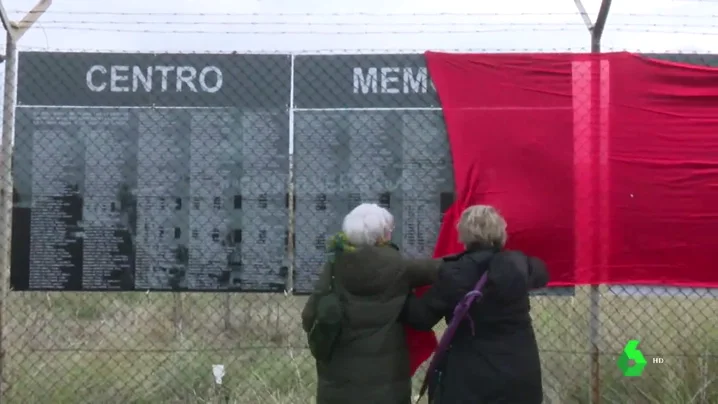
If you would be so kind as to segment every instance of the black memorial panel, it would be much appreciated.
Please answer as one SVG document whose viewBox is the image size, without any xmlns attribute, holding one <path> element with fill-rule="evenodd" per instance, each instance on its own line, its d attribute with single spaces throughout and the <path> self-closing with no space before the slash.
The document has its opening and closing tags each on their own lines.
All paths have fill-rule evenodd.
<svg viewBox="0 0 718 404">
<path fill-rule="evenodd" d="M 343 216 L 359 203 L 371 201 L 386 205 L 395 217 L 394 239 L 405 254 L 418 257 L 432 256 L 443 213 L 453 202 L 453 175 L 447 135 L 438 97 L 428 74 L 423 55 L 417 54 L 369 55 L 307 55 L 295 57 L 294 86 L 294 178 L 296 201 L 295 221 L 294 290 L 300 294 L 310 292 L 325 259 L 325 244 L 328 236 L 340 230 Z M 536 294 L 573 295 L 573 288 L 553 288 Z"/>
<path fill-rule="evenodd" d="M 287 55 L 173 54 L 127 53 L 20 52 L 18 66 L 18 105 L 68 106 L 123 106 L 228 107 L 258 109 L 288 107 L 291 84 L 291 57 Z"/>
<path fill-rule="evenodd" d="M 294 64 L 294 106 L 299 109 L 316 108 L 422 108 L 433 107 L 440 108 L 440 103 L 434 87 L 430 79 L 423 54 L 371 54 L 369 55 L 325 55 L 317 56 L 305 55 L 296 56 Z"/>
<path fill-rule="evenodd" d="M 325 258 L 324 249 L 327 236 L 340 230 L 343 217 L 360 202 L 372 201 L 387 207 L 395 217 L 394 239 L 405 254 L 419 257 L 432 255 L 441 219 L 442 199 L 445 207 L 453 189 L 451 164 L 441 111 L 390 111 L 308 111 L 295 113 L 295 190 L 296 197 L 295 224 L 296 245 L 295 252 L 295 291 L 302 294 L 310 291 Z"/>
<path fill-rule="evenodd" d="M 21 54 L 19 97 L 13 170 L 15 193 L 12 250 L 12 283 L 15 290 L 210 290 L 279 291 L 285 288 L 288 262 L 286 241 L 289 219 L 286 198 L 289 169 L 289 129 L 290 57 L 279 55 L 196 55 L 48 54 Z M 173 66 L 184 80 L 182 86 L 159 74 L 148 81 L 131 75 L 120 92 L 116 66 L 141 66 L 143 72 L 157 73 L 156 66 Z M 86 80 L 88 66 L 106 66 L 108 80 L 108 87 L 99 92 L 101 74 Z M 220 68 L 222 86 L 208 84 L 210 72 L 202 75 L 202 65 Z M 54 64 L 46 75 L 36 66 Z M 199 84 L 189 86 L 195 70 Z M 66 97 L 52 93 L 56 89 L 66 90 Z M 44 82 L 48 91 L 38 94 Z M 64 86 L 49 86 L 55 80 Z"/>
</svg>

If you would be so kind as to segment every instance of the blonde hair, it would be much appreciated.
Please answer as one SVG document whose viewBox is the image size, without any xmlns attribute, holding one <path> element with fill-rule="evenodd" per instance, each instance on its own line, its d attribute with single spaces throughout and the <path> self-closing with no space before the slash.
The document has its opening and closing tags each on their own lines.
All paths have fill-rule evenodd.
<svg viewBox="0 0 718 404">
<path fill-rule="evenodd" d="M 394 219 L 390 212 L 384 208 L 374 203 L 363 203 L 354 208 L 350 213 L 345 216 L 342 226 L 342 230 L 350 243 L 356 246 L 361 246 L 374 245 L 390 236 L 394 225 Z"/>
<path fill-rule="evenodd" d="M 507 223 L 498 210 L 491 206 L 487 205 L 475 205 L 469 207 L 463 211 L 457 225 L 457 229 L 460 242 L 466 246 L 473 244 L 477 244 L 502 248 L 505 246 L 507 239 Z"/>
</svg>

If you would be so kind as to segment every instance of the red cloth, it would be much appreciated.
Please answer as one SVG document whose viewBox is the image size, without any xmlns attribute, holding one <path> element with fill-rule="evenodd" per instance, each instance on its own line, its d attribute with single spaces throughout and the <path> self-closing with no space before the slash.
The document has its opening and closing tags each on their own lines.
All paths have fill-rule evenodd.
<svg viewBox="0 0 718 404">
<path fill-rule="evenodd" d="M 718 272 L 714 269 L 718 258 L 718 127 L 718 69 L 654 60 L 631 54 L 620 54 L 613 57 L 610 73 L 611 114 L 609 123 L 611 159 L 609 175 L 610 223 L 609 265 L 602 283 L 667 284 L 678 286 L 703 287 L 718 287 Z"/>
<path fill-rule="evenodd" d="M 455 225 L 462 211 L 470 205 L 481 203 L 497 206 L 509 221 L 509 246 L 540 256 L 550 264 L 553 285 L 574 285 L 574 249 L 575 239 L 573 221 L 574 204 L 573 151 L 573 101 L 572 60 L 562 55 L 480 54 L 447 54 L 427 52 L 427 63 L 442 104 L 452 155 L 457 199 L 445 217 L 436 248 L 448 254 L 460 252 L 462 248 L 457 239 Z"/>
<path fill-rule="evenodd" d="M 437 347 L 438 345 L 438 339 L 433 331 L 423 331 L 417 330 L 408 326 L 405 326 L 405 331 L 408 348 L 409 346 L 411 372 L 412 376 L 425 361 L 429 359 Z M 428 290 L 428 286 L 417 290 L 415 293 L 420 296 Z"/>
<path fill-rule="evenodd" d="M 426 52 L 427 65 L 441 101 L 452 153 L 457 197 L 442 225 L 436 251 L 443 255 L 461 251 L 454 226 L 461 211 L 469 205 L 479 203 L 496 205 L 509 221 L 509 246 L 542 257 L 549 266 L 552 286 L 617 283 L 718 287 L 718 272 L 711 268 L 718 257 L 718 224 L 718 100 L 718 69 L 658 61 L 624 53 L 595 55 L 579 54 L 450 54 Z"/>
</svg>

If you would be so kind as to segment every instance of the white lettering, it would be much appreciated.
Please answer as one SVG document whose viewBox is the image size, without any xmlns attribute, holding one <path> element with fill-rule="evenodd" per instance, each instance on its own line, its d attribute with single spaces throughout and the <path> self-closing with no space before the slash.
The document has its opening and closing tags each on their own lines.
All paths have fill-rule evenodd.
<svg viewBox="0 0 718 404">
<path fill-rule="evenodd" d="M 143 75 L 142 69 L 138 66 L 133 66 L 132 77 L 132 91 L 135 92 L 139 89 L 139 84 L 141 84 L 146 92 L 150 92 L 152 88 L 152 67 L 148 66 L 146 69 L 146 75 Z"/>
<path fill-rule="evenodd" d="M 221 71 L 218 67 L 214 66 L 207 66 L 200 71 L 199 80 L 200 86 L 203 91 L 210 93 L 215 93 L 220 90 L 223 84 L 223 76 Z M 210 72 L 215 74 L 215 82 L 214 86 L 209 86 L 207 83 L 207 76 Z"/>
<path fill-rule="evenodd" d="M 400 88 L 396 87 L 400 80 L 400 76 L 401 70 L 399 67 L 382 67 L 381 70 L 381 93 L 396 94 L 400 93 Z"/>
<path fill-rule="evenodd" d="M 197 89 L 195 85 L 192 81 L 196 78 L 197 72 L 195 68 L 190 66 L 177 66 L 177 72 L 176 91 L 181 93 L 183 85 L 187 85 L 192 92 L 197 92 Z"/>
<path fill-rule="evenodd" d="M 364 69 L 359 67 L 353 68 L 353 93 L 371 94 L 415 94 L 426 93 L 430 91 L 436 92 L 433 82 L 429 78 L 427 67 L 372 67 Z"/>
<path fill-rule="evenodd" d="M 129 66 L 111 66 L 110 71 L 110 92 L 128 92 L 130 87 L 121 84 L 120 82 L 124 82 L 129 80 L 129 77 L 127 73 L 129 73 Z"/>
<path fill-rule="evenodd" d="M 161 90 L 162 92 L 166 92 L 168 88 L 168 73 L 176 68 L 173 66 L 155 66 L 155 69 L 161 72 L 162 77 L 161 82 Z"/>
<path fill-rule="evenodd" d="M 426 93 L 428 80 L 427 68 L 423 67 L 418 69 L 415 75 L 412 68 L 405 68 L 403 71 L 403 92 L 406 94 L 413 92 L 414 93 Z"/>
<path fill-rule="evenodd" d="M 361 92 L 362 94 L 366 94 L 370 92 L 375 93 L 377 92 L 377 68 L 373 67 L 368 69 L 367 75 L 365 76 L 361 67 L 357 67 L 353 69 L 353 91 L 355 94 Z"/>
<path fill-rule="evenodd" d="M 215 93 L 223 87 L 223 73 L 217 66 L 206 66 L 198 72 L 198 68 L 193 66 L 146 66 L 112 65 L 107 67 L 100 65 L 93 65 L 86 71 L 86 85 L 92 92 L 136 92 L 141 91 L 150 92 L 154 89 L 163 92 L 171 91 L 180 92 L 185 91 Z"/>
<path fill-rule="evenodd" d="M 86 82 L 87 86 L 91 91 L 95 92 L 99 92 L 104 91 L 107 86 L 106 81 L 99 84 L 95 84 L 93 80 L 93 76 L 95 72 L 97 72 L 103 75 L 107 74 L 107 70 L 104 66 L 98 65 L 94 65 L 87 70 L 86 77 Z"/>
</svg>

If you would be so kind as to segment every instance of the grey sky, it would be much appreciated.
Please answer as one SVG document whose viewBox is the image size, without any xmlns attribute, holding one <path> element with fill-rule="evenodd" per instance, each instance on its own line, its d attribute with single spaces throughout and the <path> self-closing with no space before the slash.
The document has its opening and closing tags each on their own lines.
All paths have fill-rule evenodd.
<svg viewBox="0 0 718 404">
<path fill-rule="evenodd" d="M 125 0 L 121 2 L 90 0 L 56 0 L 37 26 L 21 40 L 20 49 L 45 50 L 113 50 L 118 51 L 253 52 L 372 51 L 474 50 L 503 51 L 516 50 L 539 51 L 586 51 L 589 43 L 589 36 L 572 0 L 507 0 L 496 2 L 483 2 L 464 0 L 365 0 L 361 2 L 336 0 Z M 625 50 L 651 52 L 673 51 L 713 53 L 718 35 L 718 23 L 714 23 L 718 10 L 718 0 L 615 0 L 603 43 L 605 50 Z M 15 19 L 35 4 L 35 0 L 4 0 L 5 7 Z M 585 0 L 586 7 L 594 17 L 601 0 Z"/>
</svg>

